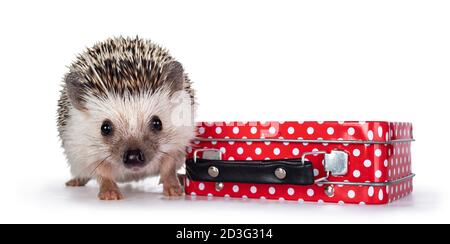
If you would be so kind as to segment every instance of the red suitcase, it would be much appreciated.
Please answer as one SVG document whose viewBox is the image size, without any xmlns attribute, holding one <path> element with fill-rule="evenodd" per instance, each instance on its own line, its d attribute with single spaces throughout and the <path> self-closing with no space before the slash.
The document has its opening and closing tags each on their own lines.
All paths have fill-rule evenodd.
<svg viewBox="0 0 450 244">
<path fill-rule="evenodd" d="M 362 122 L 311 122 L 219 122 L 198 124 L 198 137 L 188 151 L 189 155 L 186 164 L 186 173 L 185 190 L 187 195 L 198 196 L 271 199 L 299 201 L 368 204 L 385 204 L 406 196 L 412 192 L 412 180 L 414 176 L 411 170 L 411 144 L 413 137 L 411 123 L 397 123 L 380 121 Z"/>
</svg>

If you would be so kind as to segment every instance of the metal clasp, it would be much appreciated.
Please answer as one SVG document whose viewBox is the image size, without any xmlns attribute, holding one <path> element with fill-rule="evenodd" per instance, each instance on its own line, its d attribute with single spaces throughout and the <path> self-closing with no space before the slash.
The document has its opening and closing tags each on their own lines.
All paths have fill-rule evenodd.
<svg viewBox="0 0 450 244">
<path fill-rule="evenodd" d="M 303 166 L 306 160 L 306 156 L 311 155 L 316 155 L 323 154 L 324 156 L 324 169 L 327 174 L 327 176 L 316 180 L 316 183 L 319 182 L 326 180 L 330 175 L 337 176 L 342 176 L 347 174 L 348 172 L 348 155 L 346 152 L 339 150 L 333 150 L 329 153 L 325 152 L 326 151 L 309 152 L 303 153 L 301 160 L 301 164 L 302 162 Z"/>
<path fill-rule="evenodd" d="M 222 151 L 221 151 L 218 149 L 195 149 L 193 157 L 194 163 L 196 163 L 198 158 L 198 153 L 201 152 L 203 153 L 202 157 L 203 159 L 214 160 L 222 160 Z"/>
</svg>

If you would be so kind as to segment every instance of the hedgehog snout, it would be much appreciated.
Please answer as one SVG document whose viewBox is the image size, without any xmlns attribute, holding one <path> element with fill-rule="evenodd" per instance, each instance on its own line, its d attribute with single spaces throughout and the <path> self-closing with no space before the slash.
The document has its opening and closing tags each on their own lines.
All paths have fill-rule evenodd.
<svg viewBox="0 0 450 244">
<path fill-rule="evenodd" d="M 128 151 L 127 149 L 123 155 L 123 161 L 124 165 L 128 168 L 141 168 L 146 165 L 145 154 L 139 149 L 129 149 Z"/>
</svg>

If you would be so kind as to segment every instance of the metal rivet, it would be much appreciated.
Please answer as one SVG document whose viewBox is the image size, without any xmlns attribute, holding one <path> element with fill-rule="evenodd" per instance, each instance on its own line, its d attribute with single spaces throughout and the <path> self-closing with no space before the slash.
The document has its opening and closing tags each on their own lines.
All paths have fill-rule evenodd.
<svg viewBox="0 0 450 244">
<path fill-rule="evenodd" d="M 326 186 L 324 190 L 325 194 L 329 197 L 333 197 L 334 195 L 334 187 L 329 185 L 330 186 Z"/>
<path fill-rule="evenodd" d="M 215 178 L 219 175 L 219 170 L 218 168 L 214 166 L 210 166 L 208 170 L 208 174 L 212 177 Z"/>
<path fill-rule="evenodd" d="M 215 185 L 215 187 L 216 191 L 220 191 L 224 188 L 224 184 L 221 182 L 217 182 Z"/>
<path fill-rule="evenodd" d="M 278 179 L 282 180 L 282 179 L 286 178 L 286 171 L 282 168 L 277 168 L 275 171 L 275 175 Z"/>
</svg>

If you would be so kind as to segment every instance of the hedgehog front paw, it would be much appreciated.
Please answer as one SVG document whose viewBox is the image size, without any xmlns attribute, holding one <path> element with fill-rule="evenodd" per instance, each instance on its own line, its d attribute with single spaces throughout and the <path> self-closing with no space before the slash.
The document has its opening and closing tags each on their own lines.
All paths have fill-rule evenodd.
<svg viewBox="0 0 450 244">
<path fill-rule="evenodd" d="M 72 179 L 65 183 L 66 186 L 69 187 L 82 187 L 86 185 L 89 181 L 90 179 L 75 178 L 73 179 Z"/>
<path fill-rule="evenodd" d="M 175 184 L 163 184 L 163 192 L 164 196 L 171 197 L 179 197 L 183 195 L 183 189 L 179 183 Z"/>
<path fill-rule="evenodd" d="M 98 195 L 98 197 L 100 200 L 104 200 L 108 201 L 113 200 L 122 200 L 123 198 L 123 196 L 121 192 L 117 189 L 105 189 L 107 190 L 100 191 Z"/>
</svg>

